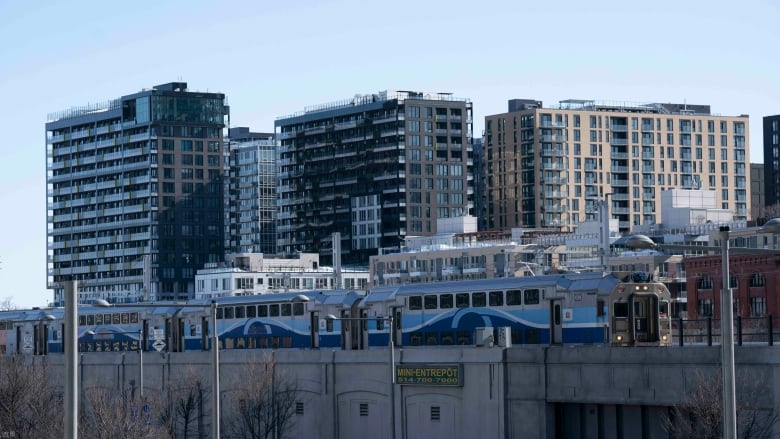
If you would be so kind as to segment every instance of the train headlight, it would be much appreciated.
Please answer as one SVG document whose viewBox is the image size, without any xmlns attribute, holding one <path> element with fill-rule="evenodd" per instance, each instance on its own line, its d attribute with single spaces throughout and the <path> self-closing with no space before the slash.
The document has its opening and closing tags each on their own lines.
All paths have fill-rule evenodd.
<svg viewBox="0 0 780 439">
<path fill-rule="evenodd" d="M 666 342 L 668 340 L 668 336 L 669 335 L 665 334 L 661 336 L 662 340 L 662 341 Z"/>
<path fill-rule="evenodd" d="M 618 342 L 622 342 L 623 338 L 623 336 L 622 335 L 618 335 L 617 334 L 616 339 Z"/>
<path fill-rule="evenodd" d="M 643 290 L 647 291 L 649 288 L 647 285 L 644 285 L 643 288 Z"/>
</svg>

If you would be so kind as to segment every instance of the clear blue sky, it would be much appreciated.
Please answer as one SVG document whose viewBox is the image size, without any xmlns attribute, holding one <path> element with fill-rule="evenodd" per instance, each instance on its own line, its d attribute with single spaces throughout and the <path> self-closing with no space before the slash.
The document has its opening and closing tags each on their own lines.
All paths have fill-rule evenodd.
<svg viewBox="0 0 780 439">
<path fill-rule="evenodd" d="M 99 1 L 40 2 L 0 0 L 0 125 L 3 129 L 0 150 L 0 300 L 9 297 L 21 307 L 44 306 L 52 297 L 46 289 L 45 126 L 47 114 L 74 106 L 101 102 L 163 83 L 183 79 L 191 89 L 224 92 L 229 98 L 232 126 L 248 126 L 257 131 L 272 131 L 274 119 L 312 105 L 388 89 L 454 93 L 474 102 L 475 134 L 480 135 L 485 115 L 504 112 L 509 98 L 536 98 L 550 105 L 569 98 L 651 102 L 682 102 L 711 105 L 713 112 L 726 115 L 750 114 L 751 162 L 762 162 L 761 117 L 780 112 L 779 2 L 772 1 L 558 1 L 554 2 L 498 1 L 282 1 L 141 1 L 120 3 Z"/>
</svg>

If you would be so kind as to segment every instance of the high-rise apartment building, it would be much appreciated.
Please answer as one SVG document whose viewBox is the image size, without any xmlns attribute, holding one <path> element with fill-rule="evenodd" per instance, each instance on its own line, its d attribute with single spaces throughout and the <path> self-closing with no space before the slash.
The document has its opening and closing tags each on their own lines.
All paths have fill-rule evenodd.
<svg viewBox="0 0 780 439">
<path fill-rule="evenodd" d="M 763 147 L 764 167 L 765 201 L 767 207 L 780 203 L 780 115 L 763 117 Z"/>
<path fill-rule="evenodd" d="M 245 127 L 229 128 L 230 174 L 230 185 L 229 189 L 230 199 L 229 236 L 230 241 L 227 247 L 232 253 L 262 253 L 270 256 L 276 253 L 276 238 L 275 229 L 276 207 L 276 144 L 273 133 L 259 133 L 251 132 Z"/>
<path fill-rule="evenodd" d="M 707 105 L 605 103 L 589 100 L 568 100 L 546 109 L 539 100 L 509 100 L 509 112 L 485 117 L 485 133 L 488 227 L 502 229 L 521 226 L 552 227 L 570 230 L 582 221 L 596 219 L 598 202 L 608 199 L 611 217 L 619 219 L 619 229 L 623 233 L 640 224 L 657 224 L 661 221 L 660 194 L 662 189 L 711 189 L 717 192 L 717 207 L 733 211 L 735 220 L 746 219 L 750 209 L 748 169 L 748 116 L 715 116 Z"/>
<path fill-rule="evenodd" d="M 767 204 L 766 201 L 765 168 L 763 163 L 750 163 L 750 177 L 751 219 L 754 220 L 761 218 L 765 218 Z"/>
<path fill-rule="evenodd" d="M 331 264 L 331 234 L 338 231 L 342 236 L 341 250 L 343 263 L 367 265 L 369 256 L 377 254 L 379 248 L 399 248 L 407 235 L 435 235 L 437 218 L 456 217 L 468 214 L 472 207 L 471 170 L 472 105 L 470 101 L 442 93 L 430 95 L 416 92 L 402 91 L 359 96 L 352 99 L 307 108 L 301 113 L 280 118 L 275 122 L 277 138 L 280 142 L 279 209 L 277 225 L 278 250 L 287 256 L 301 251 L 320 253 L 323 263 Z"/>
<path fill-rule="evenodd" d="M 161 85 L 100 104 L 74 108 L 50 115 L 46 124 L 47 138 L 48 284 L 54 291 L 54 303 L 62 304 L 62 281 L 79 280 L 80 301 L 100 298 L 117 302 L 130 302 L 142 299 L 160 300 L 193 298 L 195 271 L 210 262 L 221 262 L 224 257 L 224 170 L 223 131 L 227 111 L 224 94 L 187 91 L 187 83 L 176 82 Z"/>
</svg>

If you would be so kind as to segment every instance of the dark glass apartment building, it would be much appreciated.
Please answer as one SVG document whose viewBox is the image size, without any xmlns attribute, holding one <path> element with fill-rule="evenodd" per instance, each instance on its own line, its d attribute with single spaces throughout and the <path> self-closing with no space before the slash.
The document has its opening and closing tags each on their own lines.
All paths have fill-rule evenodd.
<svg viewBox="0 0 780 439">
<path fill-rule="evenodd" d="M 763 145 L 764 167 L 765 206 L 768 207 L 780 203 L 780 115 L 763 117 Z"/>
<path fill-rule="evenodd" d="M 302 252 L 320 253 L 323 264 L 332 264 L 332 233 L 340 232 L 342 261 L 346 264 L 368 264 L 369 256 L 377 254 L 379 249 L 399 250 L 406 235 L 423 236 L 436 234 L 436 218 L 455 217 L 472 213 L 472 105 L 470 101 L 442 93 L 429 95 L 417 92 L 400 91 L 357 96 L 351 99 L 306 108 L 303 112 L 277 119 L 275 125 L 279 148 L 279 173 L 277 232 L 277 250 L 286 255 Z"/>
<path fill-rule="evenodd" d="M 188 92 L 186 83 L 176 81 L 100 104 L 74 108 L 50 115 L 47 124 L 47 251 L 48 287 L 54 290 L 54 303 L 62 304 L 62 281 L 79 280 L 79 301 L 89 301 L 100 298 L 115 302 L 131 302 L 142 300 L 186 299 L 194 295 L 194 272 L 208 263 L 223 261 L 225 235 L 223 130 L 228 111 L 223 93 Z"/>
</svg>

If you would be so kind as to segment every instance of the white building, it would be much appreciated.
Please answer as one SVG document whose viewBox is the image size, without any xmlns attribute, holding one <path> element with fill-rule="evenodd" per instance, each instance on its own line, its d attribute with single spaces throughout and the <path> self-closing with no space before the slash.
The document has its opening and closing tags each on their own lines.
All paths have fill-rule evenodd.
<svg viewBox="0 0 780 439">
<path fill-rule="evenodd" d="M 368 270 L 340 269 L 341 280 L 337 283 L 337 271 L 330 267 L 320 267 L 318 254 L 304 253 L 296 259 L 265 258 L 262 253 L 231 254 L 229 263 L 199 270 L 195 277 L 196 290 L 195 296 L 198 300 L 217 297 L 251 295 L 288 291 L 296 291 L 334 289 L 338 283 L 345 289 L 365 290 L 368 283 L 369 275 Z"/>
</svg>

